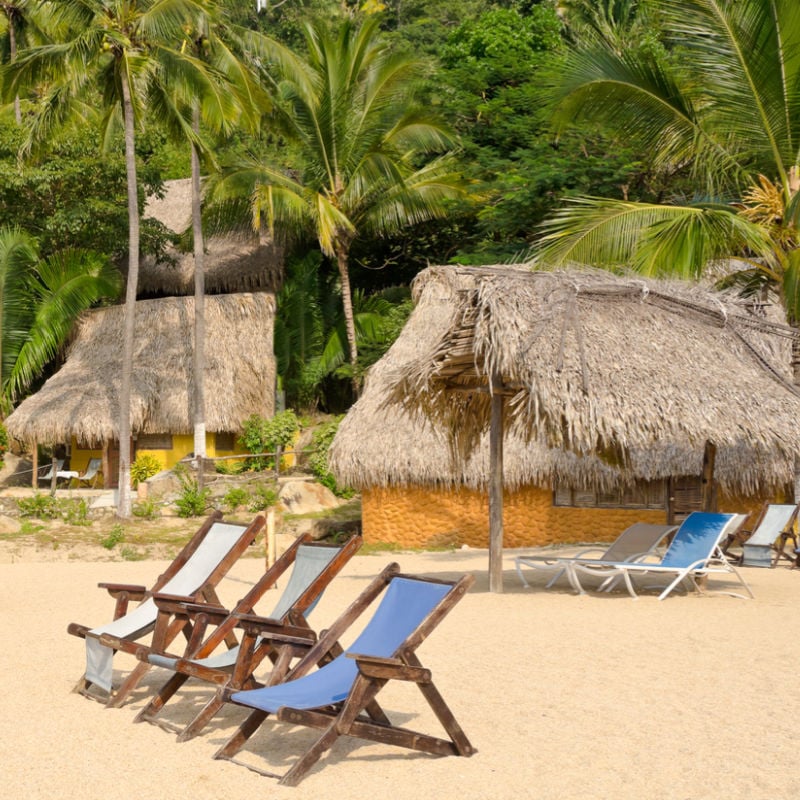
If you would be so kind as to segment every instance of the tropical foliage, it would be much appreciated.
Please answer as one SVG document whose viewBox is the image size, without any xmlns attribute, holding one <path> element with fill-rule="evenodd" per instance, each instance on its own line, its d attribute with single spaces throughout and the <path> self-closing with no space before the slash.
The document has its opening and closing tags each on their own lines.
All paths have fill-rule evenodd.
<svg viewBox="0 0 800 800">
<path fill-rule="evenodd" d="M 734 257 L 747 259 L 746 276 L 752 286 L 777 286 L 791 321 L 800 322 L 798 235 L 798 140 L 800 136 L 800 20 L 794 3 L 771 0 L 661 0 L 652 3 L 663 27 L 665 51 L 620 51 L 612 38 L 593 36 L 569 56 L 560 84 L 562 100 L 558 111 L 562 122 L 599 121 L 634 139 L 653 154 L 661 171 L 687 171 L 697 192 L 693 197 L 672 196 L 660 203 L 637 203 L 620 199 L 576 198 L 547 223 L 540 259 L 555 263 L 571 260 L 611 266 L 630 265 L 648 274 L 667 274 L 696 277 L 714 261 Z"/>
</svg>

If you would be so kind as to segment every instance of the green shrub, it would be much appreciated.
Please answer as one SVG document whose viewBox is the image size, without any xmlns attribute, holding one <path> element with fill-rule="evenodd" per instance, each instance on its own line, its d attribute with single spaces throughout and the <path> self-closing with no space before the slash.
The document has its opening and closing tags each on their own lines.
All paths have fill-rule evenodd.
<svg viewBox="0 0 800 800">
<path fill-rule="evenodd" d="M 4 464 L 4 458 L 6 453 L 8 449 L 8 434 L 4 424 L 0 421 L 0 468 L 2 468 Z"/>
<path fill-rule="evenodd" d="M 31 498 L 18 498 L 16 502 L 21 516 L 24 517 L 32 517 L 40 519 L 53 519 L 59 516 L 59 512 L 58 505 L 55 499 L 49 495 L 36 492 Z"/>
<path fill-rule="evenodd" d="M 131 479 L 132 487 L 136 488 L 140 482 L 145 481 L 162 470 L 161 462 L 155 456 L 144 453 L 137 456 L 131 466 Z"/>
<path fill-rule="evenodd" d="M 312 452 L 308 460 L 309 467 L 319 483 L 327 487 L 339 497 L 348 498 L 355 494 L 354 490 L 348 487 L 342 487 L 338 485 L 334 476 L 329 469 L 328 460 L 328 452 L 343 416 L 340 416 L 329 422 L 321 425 L 312 433 Z"/>
<path fill-rule="evenodd" d="M 139 518 L 146 519 L 156 519 L 159 515 L 158 503 L 151 499 L 146 499 L 134 503 L 131 510 L 133 515 Z"/>
<path fill-rule="evenodd" d="M 250 495 L 248 491 L 241 487 L 233 487 L 228 490 L 222 499 L 223 506 L 229 511 L 231 512 L 235 511 L 238 507 L 246 505 L 250 499 Z"/>
<path fill-rule="evenodd" d="M 248 511 L 255 513 L 277 504 L 278 500 L 278 494 L 276 489 L 270 486 L 264 485 L 259 485 L 253 490 L 252 499 L 248 506 Z"/>
<path fill-rule="evenodd" d="M 176 500 L 178 515 L 185 518 L 203 515 L 208 507 L 211 490 L 207 488 L 200 490 L 197 481 L 189 475 L 185 466 L 179 465 L 174 472 L 181 486 L 181 493 Z"/>
<path fill-rule="evenodd" d="M 246 469 L 246 465 L 242 459 L 230 459 L 215 462 L 215 471 L 220 474 L 227 475 L 235 475 L 239 474 Z"/>
<path fill-rule="evenodd" d="M 124 530 L 121 524 L 115 524 L 108 534 L 100 543 L 105 549 L 113 549 L 118 544 L 124 541 Z"/>
<path fill-rule="evenodd" d="M 254 454 L 265 453 L 275 453 L 279 447 L 285 450 L 288 446 L 292 444 L 299 429 L 299 422 L 293 410 L 286 410 L 269 419 L 257 415 L 253 415 L 245 421 L 242 433 L 239 438 L 238 443 L 249 452 Z M 249 459 L 249 467 L 257 471 L 274 468 L 274 458 L 265 458 Z"/>
<path fill-rule="evenodd" d="M 79 526 L 84 526 L 92 524 L 88 514 L 89 508 L 85 499 L 76 499 L 74 500 L 66 499 L 59 501 L 58 506 L 59 511 L 62 518 L 67 524 Z"/>
</svg>

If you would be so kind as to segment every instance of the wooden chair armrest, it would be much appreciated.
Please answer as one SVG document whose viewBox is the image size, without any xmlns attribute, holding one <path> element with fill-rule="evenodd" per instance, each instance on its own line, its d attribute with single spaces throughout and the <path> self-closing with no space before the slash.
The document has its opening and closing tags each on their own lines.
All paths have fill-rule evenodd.
<svg viewBox="0 0 800 800">
<path fill-rule="evenodd" d="M 306 644 L 314 644 L 317 640 L 316 633 L 308 628 L 287 624 L 278 620 L 251 614 L 235 614 L 237 628 L 241 628 L 250 636 L 260 636 L 266 639 L 278 642 Z"/>
<path fill-rule="evenodd" d="M 97 587 L 106 589 L 112 597 L 116 597 L 123 592 L 127 594 L 130 599 L 137 600 L 143 599 L 147 593 L 147 587 L 140 585 L 109 583 L 99 583 Z"/>
<path fill-rule="evenodd" d="M 211 604 L 198 603 L 196 598 L 192 596 L 186 596 L 163 593 L 155 593 L 151 596 L 159 610 L 181 615 L 188 616 L 199 613 L 218 614 L 228 615 L 229 611 L 222 606 Z"/>
<path fill-rule="evenodd" d="M 425 668 L 408 665 L 398 659 L 385 658 L 355 653 L 347 653 L 347 657 L 355 660 L 360 673 L 366 677 L 377 679 L 391 679 L 409 681 L 416 683 L 426 684 L 431 682 L 431 671 Z"/>
</svg>

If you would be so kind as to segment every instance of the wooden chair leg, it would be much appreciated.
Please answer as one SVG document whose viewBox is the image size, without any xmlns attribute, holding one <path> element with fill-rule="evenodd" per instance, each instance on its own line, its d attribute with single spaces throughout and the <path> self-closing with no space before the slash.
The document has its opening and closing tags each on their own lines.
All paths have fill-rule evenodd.
<svg viewBox="0 0 800 800">
<path fill-rule="evenodd" d="M 188 725 L 177 735 L 177 742 L 183 742 L 188 741 L 198 735 L 225 704 L 219 691 L 207 703 Z"/>
<path fill-rule="evenodd" d="M 178 690 L 188 680 L 189 676 L 176 672 L 164 684 L 150 701 L 139 713 L 135 718 L 134 722 L 150 721 L 157 716 L 169 700 Z"/>
<path fill-rule="evenodd" d="M 228 742 L 219 749 L 213 756 L 214 759 L 231 759 L 244 745 L 247 741 L 255 732 L 269 715 L 268 713 L 260 710 L 255 710 L 245 719 Z"/>
<path fill-rule="evenodd" d="M 124 681 L 116 692 L 113 692 L 106 702 L 106 707 L 111 708 L 118 708 L 122 706 L 130 693 L 134 690 L 139 683 L 142 677 L 149 671 L 151 664 L 147 662 L 139 662 Z"/>
</svg>

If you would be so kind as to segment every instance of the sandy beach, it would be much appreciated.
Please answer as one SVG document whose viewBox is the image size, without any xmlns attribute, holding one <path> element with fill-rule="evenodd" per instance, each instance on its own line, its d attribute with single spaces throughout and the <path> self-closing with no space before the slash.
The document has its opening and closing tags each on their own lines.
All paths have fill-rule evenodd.
<svg viewBox="0 0 800 800">
<path fill-rule="evenodd" d="M 340 740 L 297 789 L 285 788 L 238 765 L 211 759 L 246 712 L 231 706 L 199 738 L 181 745 L 163 729 L 131 721 L 166 674 L 154 669 L 122 709 L 107 709 L 71 691 L 84 668 L 84 642 L 65 633 L 69 621 L 97 625 L 111 620 L 112 600 L 95 585 L 100 581 L 151 583 L 166 562 L 43 561 L 18 557 L 15 563 L 0 563 L 0 658 L 7 685 L 0 743 L 3 793 L 9 797 L 95 800 L 130 797 L 182 800 L 250 800 L 259 796 L 303 799 L 396 797 L 404 793 L 437 799 L 606 798 L 776 800 L 800 795 L 796 741 L 800 706 L 795 689 L 800 643 L 795 628 L 800 572 L 787 567 L 744 571 L 757 599 L 746 601 L 724 596 L 675 596 L 659 603 L 652 594 L 633 601 L 625 594 L 577 597 L 566 587 L 545 592 L 541 576 L 529 590 L 521 586 L 513 569 L 514 551 L 506 551 L 505 594 L 489 594 L 486 550 L 357 556 L 326 593 L 310 620 L 318 629 L 325 627 L 381 568 L 395 559 L 406 572 L 445 577 L 469 571 L 478 578 L 472 590 L 418 652 L 478 753 L 470 758 L 438 758 L 351 740 Z M 285 770 L 306 732 L 267 722 L 248 744 L 248 759 L 269 769 Z M 412 687 L 393 687 L 378 697 L 389 715 L 410 726 L 438 731 L 423 701 Z M 263 558 L 241 559 L 219 588 L 223 601 L 233 604 L 262 573 Z M 208 695 L 200 687 L 166 708 L 165 715 L 179 723 Z M 116 681 L 135 663 L 125 655 L 115 659 Z"/>
</svg>

